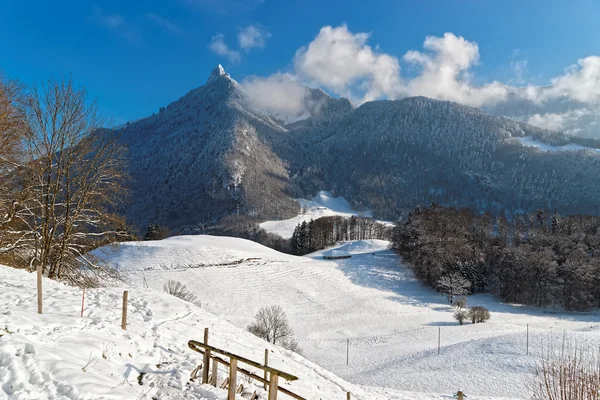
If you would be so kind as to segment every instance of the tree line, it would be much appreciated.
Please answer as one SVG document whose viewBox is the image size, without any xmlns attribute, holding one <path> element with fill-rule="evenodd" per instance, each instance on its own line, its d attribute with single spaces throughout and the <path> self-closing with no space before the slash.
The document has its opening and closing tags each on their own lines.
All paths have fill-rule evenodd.
<svg viewBox="0 0 600 400">
<path fill-rule="evenodd" d="M 540 209 L 531 214 L 519 215 L 511 219 L 489 214 L 479 214 L 470 209 L 443 208 L 434 204 L 426 209 L 418 208 L 411 212 L 405 222 L 399 224 L 393 229 L 391 245 L 413 268 L 416 276 L 427 285 L 441 290 L 440 282 L 467 280 L 467 284 L 460 284 L 459 287 L 467 288 L 470 293 L 493 293 L 507 302 L 538 306 L 560 306 L 569 311 L 586 311 L 600 306 L 600 217 L 579 215 L 575 216 L 563 216 Z"/>
<path fill-rule="evenodd" d="M 370 218 L 353 216 L 349 217 L 335 216 L 328 216 L 316 219 L 309 222 L 304 221 L 295 227 L 291 240 L 291 253 L 297 255 L 302 255 L 326 248 L 340 241 L 376 239 L 389 240 L 391 228 Z"/>
</svg>

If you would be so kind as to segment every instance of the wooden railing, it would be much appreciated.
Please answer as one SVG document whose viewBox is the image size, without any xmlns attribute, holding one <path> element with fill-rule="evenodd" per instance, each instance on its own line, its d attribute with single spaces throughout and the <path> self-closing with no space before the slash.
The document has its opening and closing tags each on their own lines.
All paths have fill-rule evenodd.
<svg viewBox="0 0 600 400">
<path fill-rule="evenodd" d="M 239 355 L 215 347 L 208 344 L 208 329 L 205 329 L 204 343 L 192 340 L 188 342 L 189 348 L 203 355 L 202 376 L 202 383 L 217 386 L 217 372 L 219 363 L 229 368 L 228 387 L 228 400 L 235 400 L 235 396 L 238 389 L 236 386 L 237 382 L 237 372 L 241 373 L 255 380 L 264 384 L 265 389 L 268 389 L 268 400 L 277 400 L 278 391 L 298 400 L 307 400 L 285 388 L 279 386 L 279 378 L 283 378 L 287 381 L 294 381 L 299 379 L 295 376 L 267 365 L 267 351 L 265 354 L 265 363 L 263 364 L 254 361 Z M 264 371 L 264 378 L 251 371 L 240 367 L 238 363 L 246 364 Z M 200 366 L 192 372 L 191 380 L 195 379 Z M 216 355 L 224 356 L 230 359 L 228 361 Z M 255 392 L 253 399 L 257 399 L 258 397 Z M 212 360 L 212 371 L 210 368 Z"/>
</svg>

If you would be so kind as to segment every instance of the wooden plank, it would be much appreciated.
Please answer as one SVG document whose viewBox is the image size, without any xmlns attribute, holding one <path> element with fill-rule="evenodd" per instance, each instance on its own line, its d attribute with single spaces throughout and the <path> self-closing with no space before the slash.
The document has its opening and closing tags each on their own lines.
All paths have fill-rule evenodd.
<svg viewBox="0 0 600 400">
<path fill-rule="evenodd" d="M 207 384 L 208 382 L 210 358 L 210 350 L 208 350 L 204 353 L 203 364 L 202 383 Z M 205 328 L 204 333 L 204 344 L 208 345 L 209 328 Z"/>
<path fill-rule="evenodd" d="M 198 365 L 192 372 L 190 376 L 190 380 L 193 381 L 197 378 L 197 374 L 199 370 L 202 366 L 203 365 Z"/>
<path fill-rule="evenodd" d="M 237 373 L 237 359 L 231 357 L 230 361 L 229 376 L 228 399 L 229 400 L 235 400 L 236 395 Z"/>
<path fill-rule="evenodd" d="M 265 349 L 265 358 L 264 365 L 267 366 L 268 366 L 268 349 Z M 264 377 L 265 381 L 269 380 L 268 379 L 268 373 L 265 369 L 264 373 Z M 264 382 L 264 388 L 266 391 L 267 387 L 267 383 L 268 382 Z"/>
<path fill-rule="evenodd" d="M 192 340 L 188 341 L 188 347 L 194 351 L 202 353 L 205 353 L 198 348 L 202 348 L 206 350 L 232 358 L 236 358 L 238 361 L 252 366 L 268 372 L 272 374 L 276 374 L 281 377 L 288 381 L 298 380 L 298 377 L 272 367 L 266 366 L 254 361 L 227 351 L 208 345 Z"/>
<path fill-rule="evenodd" d="M 278 385 L 278 375 L 276 374 L 271 373 L 269 385 L 268 396 L 268 400 L 277 400 L 277 396 L 279 388 Z"/>
</svg>

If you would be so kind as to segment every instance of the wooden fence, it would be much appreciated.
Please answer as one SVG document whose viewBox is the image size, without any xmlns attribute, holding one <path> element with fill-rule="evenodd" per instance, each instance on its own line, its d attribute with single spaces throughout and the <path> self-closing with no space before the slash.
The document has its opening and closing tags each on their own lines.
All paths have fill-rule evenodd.
<svg viewBox="0 0 600 400">
<path fill-rule="evenodd" d="M 237 383 L 237 376 L 238 372 L 247 376 L 259 382 L 263 383 L 265 389 L 268 389 L 268 400 L 276 400 L 279 392 L 283 393 L 297 400 L 307 400 L 285 388 L 279 386 L 279 378 L 283 378 L 287 381 L 294 381 L 299 379 L 295 376 L 267 365 L 268 361 L 268 351 L 265 352 L 265 360 L 264 364 L 259 363 L 236 354 L 208 345 L 208 328 L 205 328 L 204 343 L 192 340 L 188 342 L 189 348 L 203 355 L 203 365 L 196 368 L 192 373 L 191 380 L 196 379 L 198 371 L 202 366 L 202 383 L 217 386 L 217 378 L 218 364 L 221 364 L 229 369 L 229 375 L 221 387 L 228 387 L 228 400 L 235 400 L 235 395 L 241 391 L 242 387 L 236 387 Z M 240 362 L 264 371 L 264 377 L 259 376 L 253 372 L 239 366 Z M 251 399 L 258 399 L 256 391 Z M 227 357 L 230 360 L 225 360 L 221 356 Z"/>
</svg>

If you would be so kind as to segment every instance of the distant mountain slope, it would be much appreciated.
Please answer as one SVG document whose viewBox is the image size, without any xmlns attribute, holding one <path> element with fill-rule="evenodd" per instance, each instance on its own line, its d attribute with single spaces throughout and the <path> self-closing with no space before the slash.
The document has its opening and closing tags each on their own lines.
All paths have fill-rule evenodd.
<svg viewBox="0 0 600 400">
<path fill-rule="evenodd" d="M 454 103 L 416 97 L 393 101 L 377 101 L 367 103 L 345 115 L 334 124 L 310 131 L 300 130 L 294 133 L 299 141 L 305 143 L 298 148 L 309 149 L 293 163 L 300 182 L 310 181 L 323 182 L 325 186 L 332 188 L 356 205 L 373 209 L 376 216 L 387 219 L 397 218 L 402 210 L 406 211 L 419 204 L 428 206 L 431 202 L 474 207 L 483 210 L 529 211 L 541 207 L 555 209 L 565 213 L 600 213 L 600 187 L 596 178 L 600 175 L 600 157 L 595 152 L 573 151 L 546 153 L 521 145 L 511 138 L 519 137 L 554 138 L 551 132 L 506 118 L 491 116 L 479 110 Z"/>
<path fill-rule="evenodd" d="M 129 168 L 132 178 L 132 200 L 123 211 L 133 225 L 140 229 L 153 222 L 178 230 L 195 231 L 226 216 L 239 213 L 257 220 L 287 219 L 297 215 L 300 206 L 293 198 L 312 198 L 319 190 L 332 189 L 349 200 L 355 209 L 371 209 L 376 217 L 389 220 L 398 218 L 417 205 L 428 205 L 434 201 L 449 205 L 476 207 L 481 210 L 516 212 L 545 208 L 556 209 L 560 212 L 600 214 L 600 186 L 597 181 L 600 171 L 600 157 L 592 151 L 541 152 L 520 144 L 516 137 L 530 137 L 541 143 L 559 146 L 571 143 L 600 149 L 599 142 L 551 132 L 455 103 L 418 97 L 392 101 L 373 101 L 356 108 L 346 99 L 333 99 L 320 89 L 307 89 L 305 118 L 289 124 L 252 107 L 243 88 L 218 65 L 204 84 L 150 117 L 127 125 L 116 131 L 129 149 Z"/>
</svg>

